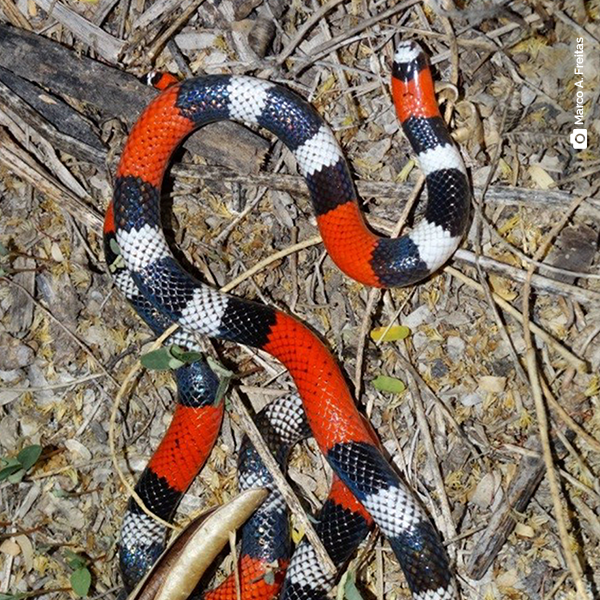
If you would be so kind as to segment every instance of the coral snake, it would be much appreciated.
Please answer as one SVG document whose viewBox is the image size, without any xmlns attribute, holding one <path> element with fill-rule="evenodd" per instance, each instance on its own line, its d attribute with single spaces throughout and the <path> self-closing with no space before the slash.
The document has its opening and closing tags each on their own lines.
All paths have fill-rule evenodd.
<svg viewBox="0 0 600 600">
<path fill-rule="evenodd" d="M 363 222 L 347 164 L 331 130 L 311 106 L 293 92 L 271 82 L 243 76 L 215 75 L 196 77 L 166 88 L 144 111 L 128 137 L 117 172 L 114 195 L 105 218 L 105 251 L 115 282 L 146 322 L 158 333 L 174 322 L 182 327 L 169 341 L 194 349 L 193 332 L 265 350 L 287 367 L 298 389 L 307 423 L 336 477 L 317 527 L 334 562 L 343 564 L 366 533 L 371 517 L 386 537 L 403 570 L 414 598 L 436 600 L 458 597 L 446 550 L 424 510 L 378 449 L 371 430 L 362 419 L 338 363 L 315 334 L 297 320 L 274 308 L 220 293 L 189 275 L 173 257 L 161 229 L 159 202 L 161 184 L 172 153 L 189 133 L 208 123 L 227 119 L 260 126 L 275 134 L 291 151 L 308 187 L 325 247 L 336 264 L 349 276 L 369 286 L 385 287 L 411 285 L 436 271 L 453 254 L 467 228 L 470 193 L 465 167 L 440 115 L 426 55 L 416 42 L 398 44 L 392 68 L 392 91 L 398 117 L 426 177 L 428 200 L 423 219 L 407 234 L 394 240 L 375 236 Z M 218 396 L 216 377 L 201 361 L 177 370 L 179 397 L 172 424 L 135 488 L 151 511 L 167 520 L 209 453 L 222 421 L 223 403 Z M 324 598 L 334 582 L 324 571 L 308 543 L 299 545 L 283 582 L 289 544 L 279 530 L 286 527 L 281 498 L 274 498 L 264 520 L 248 524 L 241 553 L 242 598 L 275 598 L 283 584 L 282 598 Z M 131 501 L 121 530 L 121 567 L 127 588 L 134 585 L 162 549 L 164 530 Z M 307 433 L 297 401 L 288 399 L 259 415 L 280 445 L 276 451 L 283 461 L 288 446 Z M 242 488 L 271 481 L 263 467 L 246 445 L 240 456 Z M 218 589 L 204 594 L 205 598 L 236 598 L 231 578 Z"/>
</svg>

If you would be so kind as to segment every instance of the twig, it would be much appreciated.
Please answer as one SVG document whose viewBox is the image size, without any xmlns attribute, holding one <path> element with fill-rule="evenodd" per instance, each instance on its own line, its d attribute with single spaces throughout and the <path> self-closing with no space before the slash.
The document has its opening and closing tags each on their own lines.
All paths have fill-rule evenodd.
<svg viewBox="0 0 600 600">
<path fill-rule="evenodd" d="M 221 167 L 178 164 L 173 166 L 172 173 L 177 176 L 183 176 L 192 181 L 205 180 L 222 182 L 238 183 L 246 185 L 265 186 L 271 189 L 291 192 L 296 196 L 308 197 L 308 191 L 303 176 L 294 175 L 263 173 L 240 173 Z M 486 202 L 506 206 L 518 206 L 535 207 L 562 212 L 565 203 L 571 200 L 572 194 L 557 190 L 541 190 L 497 185 L 490 187 L 486 193 Z M 389 198 L 402 202 L 404 197 L 409 196 L 414 186 L 409 183 L 401 183 L 358 180 L 355 187 L 362 198 Z M 590 199 L 580 208 L 580 214 L 587 217 L 596 218 L 600 217 L 600 200 Z M 565 271 L 544 263 L 543 267 L 558 272 Z M 600 275 L 578 274 L 578 277 L 600 278 Z M 524 254 L 521 258 L 530 262 L 531 258 Z M 476 196 L 480 189 L 476 187 L 474 191 Z M 512 252 L 519 252 L 515 248 Z"/>
<path fill-rule="evenodd" d="M 531 278 L 535 267 L 531 264 L 528 269 L 528 276 L 523 287 L 523 328 L 526 350 L 526 365 L 534 400 L 535 407 L 544 461 L 554 509 L 554 516 L 556 520 L 563 553 L 580 600 L 588 600 L 589 596 L 583 582 L 581 567 L 574 556 L 569 536 L 568 523 L 569 517 L 563 512 L 560 488 L 558 483 L 550 441 L 548 417 L 543 399 L 541 380 L 537 364 L 537 355 L 532 338 L 532 329 L 528 317 L 530 312 L 531 294 Z M 541 260 L 546 253 L 550 245 L 561 230 L 588 195 L 584 195 L 574 200 L 565 212 L 563 216 L 545 237 L 534 256 L 535 260 Z M 593 195 L 600 187 L 598 183 L 588 196 Z"/>
<path fill-rule="evenodd" d="M 89 206 L 52 176 L 47 173 L 29 154 L 15 144 L 0 126 L 0 162 L 10 171 L 15 173 L 67 211 L 76 219 L 92 229 L 99 229 L 102 224 L 102 217 L 91 207 L 91 198 Z"/>
<path fill-rule="evenodd" d="M 220 288 L 220 291 L 226 293 L 232 290 L 245 280 L 250 278 L 257 273 L 271 264 L 289 255 L 297 252 L 301 250 L 318 244 L 322 242 L 321 236 L 316 236 L 288 247 L 269 256 L 252 267 L 240 275 L 224 286 Z"/>
<path fill-rule="evenodd" d="M 313 547 L 325 570 L 332 574 L 336 573 L 337 569 L 313 527 L 296 495 L 281 472 L 277 463 L 262 438 L 261 434 L 235 390 L 229 395 L 233 406 L 242 423 L 244 431 L 248 437 L 273 478 L 290 509 L 303 526 L 307 538 Z"/>
<path fill-rule="evenodd" d="M 181 15 L 177 17 L 161 35 L 155 40 L 150 48 L 146 48 L 145 53 L 148 60 L 153 61 L 172 36 L 191 16 L 204 1 L 205 0 L 193 0 L 188 7 L 183 10 Z"/>
<path fill-rule="evenodd" d="M 281 65 L 291 54 L 302 41 L 308 32 L 329 12 L 346 0 L 331 0 L 327 4 L 323 5 L 320 9 L 311 15 L 303 24 L 292 39 L 279 54 L 275 61 L 276 65 Z"/>
<path fill-rule="evenodd" d="M 381 290 L 375 288 L 370 290 L 362 321 L 358 339 L 359 341 L 356 353 L 356 361 L 354 377 L 355 397 L 359 397 L 361 390 L 361 374 L 363 367 L 364 353 L 373 311 L 381 296 Z M 391 238 L 397 238 L 402 230 L 407 219 L 414 204 L 418 198 L 425 181 L 425 177 L 420 175 L 394 228 L 390 235 Z"/>
<path fill-rule="evenodd" d="M 17 288 L 23 293 L 41 310 L 61 329 L 66 333 L 68 337 L 76 343 L 86 354 L 92 358 L 94 362 L 98 365 L 104 376 L 108 378 L 115 386 L 119 386 L 117 382 L 100 361 L 95 356 L 93 352 L 88 348 L 86 344 L 79 339 L 77 335 L 68 328 L 58 319 L 54 316 L 50 310 L 45 307 L 22 285 L 6 277 L 0 277 L 0 281 L 3 281 Z"/>
<path fill-rule="evenodd" d="M 85 44 L 87 44 L 96 52 L 109 62 L 114 64 L 118 57 L 124 46 L 124 42 L 112 36 L 99 27 L 88 21 L 83 17 L 60 3 L 57 3 L 52 0 L 35 0 L 36 4 L 49 13 L 62 24 Z"/>
<path fill-rule="evenodd" d="M 145 514 L 165 527 L 172 530 L 178 529 L 178 527 L 160 518 L 147 508 L 143 500 L 136 492 L 125 476 L 119 465 L 116 447 L 116 421 L 121 401 L 130 388 L 131 384 L 143 367 L 139 359 L 138 359 L 126 375 L 115 397 L 111 411 L 109 427 L 109 445 L 112 461 L 117 474 L 129 496 L 133 498 Z M 150 346 L 148 350 L 152 351 L 161 347 L 162 343 L 166 339 L 179 328 L 179 324 L 173 324 L 160 335 Z"/>
<path fill-rule="evenodd" d="M 31 25 L 12 0 L 0 0 L 0 7 L 6 19 L 14 25 L 28 31 L 32 31 L 32 27 Z"/>
<path fill-rule="evenodd" d="M 399 13 L 420 2 L 422 0 L 405 0 L 385 11 L 380 13 L 368 19 L 363 20 L 357 25 L 349 29 L 344 31 L 341 35 L 337 36 L 315 48 L 311 52 L 311 58 L 313 62 L 325 56 L 344 41 L 347 41 L 357 34 L 365 30 L 382 21 L 387 20 L 391 17 Z M 294 77 L 308 66 L 308 64 L 303 64 L 291 71 L 291 76 Z"/>
<path fill-rule="evenodd" d="M 550 294 L 555 294 L 566 297 L 583 304 L 590 304 L 600 306 L 600 292 L 567 283 L 540 275 L 534 274 L 531 280 L 532 285 L 537 289 L 542 290 Z M 458 249 L 453 258 L 458 262 L 475 266 L 477 261 L 486 271 L 490 271 L 517 282 L 524 282 L 526 277 L 526 272 L 522 269 L 486 256 L 481 256 L 477 257 L 473 252 L 462 249 Z M 577 277 L 572 271 L 571 276 Z M 535 263 L 530 262 L 530 264 L 537 266 Z"/>
<path fill-rule="evenodd" d="M 475 265 L 485 299 L 492 313 L 500 334 L 508 348 L 516 372 L 523 382 L 527 383 L 527 375 L 521 362 L 512 339 L 508 333 L 506 326 L 493 299 L 490 285 L 486 274 L 479 259 L 483 255 L 482 242 L 482 223 L 484 219 L 482 207 L 485 199 L 485 195 L 490 185 L 499 163 L 504 145 L 503 134 L 510 105 L 510 100 L 514 87 L 510 85 L 505 95 L 506 100 L 499 127 L 499 137 L 480 199 L 475 202 L 475 254 L 476 258 Z"/>
<path fill-rule="evenodd" d="M 416 371 L 405 354 L 409 353 L 405 343 L 402 351 L 401 348 L 400 353 L 406 361 L 404 367 L 407 368 L 408 377 L 412 382 L 412 396 L 418 428 L 422 438 L 428 458 L 429 468 L 433 478 L 441 509 L 444 518 L 445 532 L 445 538 L 455 538 L 457 534 L 456 528 L 452 516 L 452 512 L 440 468 L 440 463 L 434 445 L 422 398 L 420 392 L 419 381 L 420 377 L 414 377 Z"/>
<path fill-rule="evenodd" d="M 587 39 L 596 49 L 600 48 L 600 40 L 571 18 L 568 16 L 553 3 L 544 0 L 542 3 L 549 13 L 573 29 L 577 34 L 587 38 Z"/>
<path fill-rule="evenodd" d="M 585 372 L 589 369 L 585 361 L 576 356 L 535 323 L 529 323 L 530 330 L 545 343 L 551 347 L 557 352 L 578 371 Z M 520 323 L 523 324 L 523 315 L 516 309 L 496 293 L 492 293 L 493 299 L 504 311 L 508 313 Z M 457 278 L 470 287 L 479 291 L 483 292 L 482 286 L 453 267 L 448 266 L 444 269 L 452 275 Z"/>
<path fill-rule="evenodd" d="M 7 391 L 23 393 L 32 392 L 41 392 L 53 389 L 61 389 L 84 383 L 105 377 L 106 373 L 100 374 L 91 374 L 87 376 L 69 381 L 54 384 L 50 384 L 43 386 L 19 387 L 0 387 L 0 392 L 5 392 Z"/>
</svg>

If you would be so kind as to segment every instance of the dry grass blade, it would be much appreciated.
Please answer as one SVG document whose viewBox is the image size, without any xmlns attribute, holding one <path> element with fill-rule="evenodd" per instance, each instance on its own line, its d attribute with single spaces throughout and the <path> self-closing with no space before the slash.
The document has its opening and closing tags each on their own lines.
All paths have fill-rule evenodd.
<svg viewBox="0 0 600 600">
<path fill-rule="evenodd" d="M 540 327 L 533 323 L 529 322 L 528 326 L 531 331 L 543 341 L 551 347 L 580 372 L 586 372 L 588 368 L 587 362 L 581 359 L 569 350 Z M 523 323 L 524 321 L 523 315 L 509 303 L 497 294 L 493 293 L 492 296 L 495 302 L 505 311 L 515 318 L 518 322 Z M 451 267 L 447 267 L 446 270 L 455 277 L 460 280 L 468 286 L 483 292 L 482 286 L 459 271 Z"/>
<path fill-rule="evenodd" d="M 48 173 L 27 153 L 16 145 L 4 130 L 0 127 L 0 162 L 7 168 L 18 174 L 41 192 L 55 201 L 57 205 L 62 206 L 76 219 L 89 227 L 98 228 L 102 225 L 102 219 L 100 215 Z"/>
<path fill-rule="evenodd" d="M 557 522 L 560 539 L 563 553 L 577 591 L 578 600 L 591 600 L 582 577 L 582 567 L 573 552 L 569 533 L 568 518 L 562 504 L 560 488 L 558 484 L 550 440 L 549 429 L 549 423 L 543 399 L 542 385 L 538 365 L 537 353 L 533 344 L 531 327 L 528 317 L 523 320 L 523 328 L 526 345 L 526 364 L 534 400 L 547 477 L 551 492 L 554 509 L 554 516 Z M 574 199 L 562 217 L 545 237 L 535 254 L 534 259 L 541 260 L 547 252 L 549 247 L 558 234 L 578 208 L 586 199 L 595 195 L 600 188 L 600 184 L 596 184 L 589 193 Z M 530 264 L 523 292 L 523 316 L 529 315 L 531 300 L 531 279 L 535 267 Z"/>
<path fill-rule="evenodd" d="M 150 511 L 145 505 L 143 501 L 138 494 L 137 494 L 121 469 L 118 458 L 121 453 L 117 451 L 116 442 L 117 428 L 116 424 L 121 402 L 125 395 L 129 393 L 131 385 L 143 368 L 141 363 L 138 359 L 131 368 L 123 380 L 114 400 L 110 416 L 109 439 L 109 445 L 112 459 L 115 470 L 120 480 L 128 495 L 134 498 L 139 507 L 150 517 L 168 529 L 176 529 L 174 525 L 162 519 Z M 178 329 L 178 325 L 174 324 L 162 333 L 149 347 L 149 351 L 158 349 L 167 338 Z"/>
</svg>

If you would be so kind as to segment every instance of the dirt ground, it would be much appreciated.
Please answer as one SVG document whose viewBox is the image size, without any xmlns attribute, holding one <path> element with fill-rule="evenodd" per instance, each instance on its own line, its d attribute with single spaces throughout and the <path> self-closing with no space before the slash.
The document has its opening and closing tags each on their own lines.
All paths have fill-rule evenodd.
<svg viewBox="0 0 600 600">
<path fill-rule="evenodd" d="M 142 372 L 111 418 L 118 389 L 154 337 L 113 285 L 103 257 L 101 227 L 120 152 L 130 126 L 155 92 L 136 79 L 154 68 L 186 77 L 209 72 L 252 75 L 281 83 L 308 99 L 333 129 L 352 168 L 362 206 L 372 227 L 388 235 L 402 222 L 417 223 L 426 201 L 418 166 L 396 120 L 389 87 L 391 62 L 398 39 L 417 40 L 429 53 L 441 107 L 467 165 L 474 192 L 470 232 L 449 264 L 424 282 L 409 288 L 377 292 L 350 280 L 337 269 L 323 249 L 304 183 L 288 150 L 262 130 L 216 124 L 194 134 L 175 158 L 166 186 L 168 230 L 180 255 L 204 281 L 287 311 L 314 329 L 337 357 L 387 455 L 418 496 L 446 540 L 463 599 L 600 599 L 600 383 L 599 154 L 600 4 L 597 0 L 470 2 L 367 0 L 338 1 L 222 0 L 92 1 L 0 0 L 0 464 L 0 599 L 73 596 L 72 573 L 90 573 L 89 598 L 117 598 L 120 588 L 116 556 L 119 526 L 129 494 L 114 466 L 114 461 L 132 484 L 159 443 L 172 414 L 175 386 L 170 372 Z M 233 388 L 251 413 L 294 387 L 287 372 L 270 356 L 231 344 L 202 342 L 207 352 L 234 372 Z M 198 509 L 221 504 L 236 494 L 236 452 L 244 432 L 244 421 L 227 400 L 229 413 L 210 459 L 179 508 L 179 523 Z M 386 541 L 374 533 L 348 567 L 363 598 L 410 599 L 403 575 Z M 305 508 L 313 512 L 326 495 L 331 475 L 313 441 L 295 450 L 288 475 Z M 587 129 L 587 148 L 572 147 L 572 129 Z M 114 454 L 108 441 L 111 426 L 116 439 Z M 402 211 L 416 198 L 407 219 Z"/>
</svg>

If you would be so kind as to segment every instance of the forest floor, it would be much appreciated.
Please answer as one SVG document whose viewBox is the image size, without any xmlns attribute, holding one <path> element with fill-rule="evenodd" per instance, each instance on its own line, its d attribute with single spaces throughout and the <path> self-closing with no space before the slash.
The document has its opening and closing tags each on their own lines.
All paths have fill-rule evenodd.
<svg viewBox="0 0 600 600">
<path fill-rule="evenodd" d="M 102 219 L 127 131 L 156 92 L 136 79 L 154 68 L 187 77 L 208 72 L 252 75 L 281 83 L 308 99 L 332 127 L 351 166 L 362 206 L 372 227 L 389 236 L 401 219 L 416 223 L 426 202 L 419 167 L 395 116 L 389 85 L 395 43 L 401 39 L 418 40 L 430 57 L 442 110 L 466 163 L 475 192 L 469 233 L 450 263 L 416 287 L 376 292 L 343 276 L 323 250 L 303 180 L 289 151 L 263 131 L 218 123 L 193 134 L 168 174 L 168 229 L 180 255 L 207 282 L 291 313 L 318 333 L 338 359 L 387 456 L 417 494 L 446 541 L 463 599 L 600 599 L 600 259 L 597 251 L 600 226 L 600 107 L 600 2 L 579 0 L 442 3 L 413 0 L 293 1 L 268 0 L 28 1 L 0 0 L 0 459 L 0 599 L 32 595 L 49 600 L 72 594 L 72 573 L 91 574 L 89 598 L 117 598 L 121 586 L 116 557 L 119 528 L 128 495 L 113 462 L 134 482 L 160 441 L 173 411 L 175 387 L 171 373 L 143 372 L 119 406 L 114 450 L 109 446 L 110 418 L 119 387 L 154 336 L 113 286 L 102 252 Z M 294 387 L 286 371 L 266 354 L 218 342 L 205 349 L 235 373 L 234 390 L 251 413 Z M 202 508 L 221 504 L 236 495 L 236 452 L 244 432 L 244 418 L 230 410 L 210 459 L 181 505 L 177 521 Z M 348 567 L 363 597 L 391 600 L 411 597 L 402 573 L 386 541 L 375 533 Z M 312 512 L 326 496 L 331 475 L 312 440 L 293 453 L 288 475 L 306 510 Z M 588 149 L 571 147 L 572 128 L 588 129 Z M 574 125 L 579 91 L 584 125 Z M 407 219 L 402 216 L 410 200 L 417 199 Z"/>
</svg>

